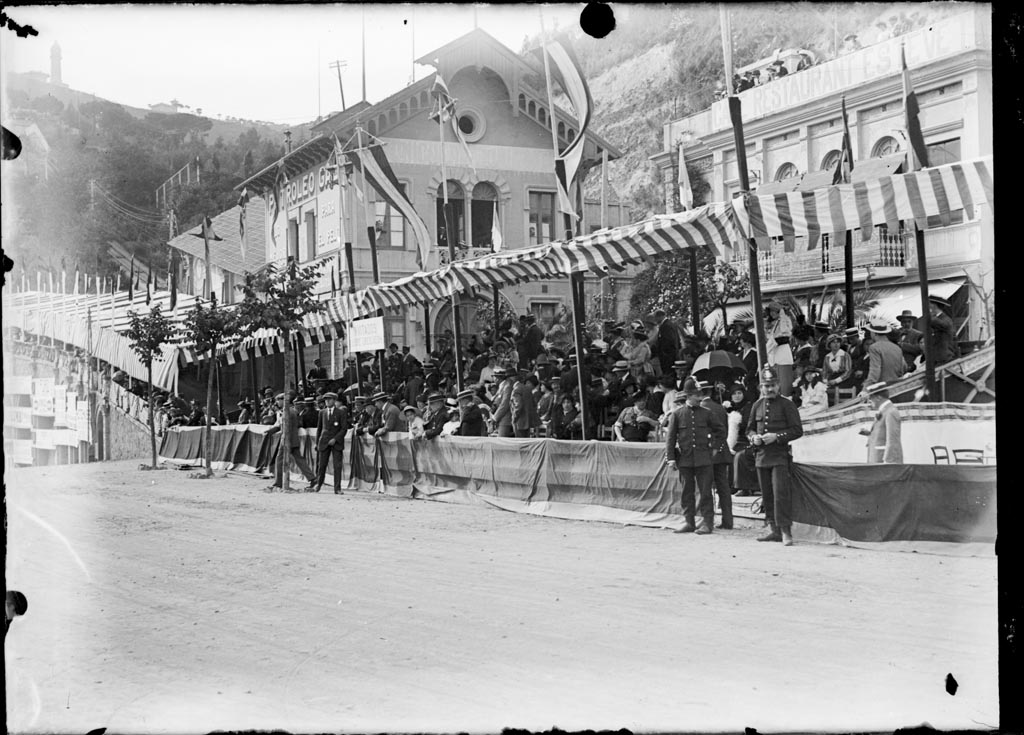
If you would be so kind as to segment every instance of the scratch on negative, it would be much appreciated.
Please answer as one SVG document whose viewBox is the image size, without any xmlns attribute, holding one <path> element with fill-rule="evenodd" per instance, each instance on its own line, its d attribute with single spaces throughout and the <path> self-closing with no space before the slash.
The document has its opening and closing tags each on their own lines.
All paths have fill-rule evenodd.
<svg viewBox="0 0 1024 735">
<path fill-rule="evenodd" d="M 19 507 L 18 510 L 58 538 L 63 543 L 74 560 L 86 575 L 87 579 L 91 582 L 91 577 L 84 563 L 72 547 L 71 543 L 68 540 L 62 533 L 45 521 L 24 508 Z"/>
</svg>

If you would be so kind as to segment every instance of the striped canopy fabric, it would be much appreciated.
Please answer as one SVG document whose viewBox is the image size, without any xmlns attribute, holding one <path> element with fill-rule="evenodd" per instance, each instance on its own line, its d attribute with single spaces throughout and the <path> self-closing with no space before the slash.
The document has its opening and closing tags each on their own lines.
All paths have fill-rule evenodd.
<svg viewBox="0 0 1024 735">
<path fill-rule="evenodd" d="M 991 156 L 975 160 L 951 163 L 910 173 L 827 187 L 815 190 L 763 195 L 751 193 L 734 200 L 737 224 L 749 238 L 805 236 L 811 248 L 820 234 L 840 232 L 860 228 L 863 237 L 870 238 L 872 227 L 884 225 L 895 231 L 900 220 L 913 220 L 923 225 L 929 217 L 938 217 L 947 225 L 952 212 L 963 209 L 967 218 L 972 218 L 975 206 L 993 204 L 992 160 Z"/>
</svg>

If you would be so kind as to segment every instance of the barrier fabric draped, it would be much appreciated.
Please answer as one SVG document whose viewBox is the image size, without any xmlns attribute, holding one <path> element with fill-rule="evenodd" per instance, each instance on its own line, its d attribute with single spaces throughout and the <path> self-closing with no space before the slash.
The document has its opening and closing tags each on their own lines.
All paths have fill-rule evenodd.
<svg viewBox="0 0 1024 735">
<path fill-rule="evenodd" d="M 347 437 L 345 481 L 348 486 L 406 497 L 440 497 L 455 492 L 505 509 L 571 518 L 587 518 L 658 527 L 678 526 L 680 519 L 681 488 L 676 474 L 664 466 L 662 445 L 525 439 L 442 437 L 432 441 L 414 441 L 403 433 L 392 433 L 383 439 Z M 992 544 L 996 537 L 996 466 L 954 465 L 793 464 L 794 522 L 832 530 L 850 542 L 901 541 Z M 226 469 L 272 468 L 280 435 L 266 435 L 266 426 L 228 426 L 213 429 L 215 467 Z M 159 455 L 170 462 L 198 464 L 202 456 L 202 428 L 172 429 L 164 435 Z M 304 455 L 312 461 L 313 430 L 301 430 Z"/>
</svg>

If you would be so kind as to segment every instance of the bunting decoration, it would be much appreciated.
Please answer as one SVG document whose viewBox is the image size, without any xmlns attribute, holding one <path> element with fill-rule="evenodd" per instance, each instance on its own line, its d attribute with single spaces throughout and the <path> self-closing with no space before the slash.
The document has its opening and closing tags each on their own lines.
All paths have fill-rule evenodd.
<svg viewBox="0 0 1024 735">
<path fill-rule="evenodd" d="M 372 144 L 368 149 L 348 151 L 347 155 L 355 169 L 363 171 L 367 181 L 393 209 L 399 212 L 409 224 L 417 247 L 417 264 L 421 270 L 427 261 L 430 245 L 430 237 L 428 229 L 403 191 L 402 187 L 384 153 L 381 144 Z"/>
<path fill-rule="evenodd" d="M 459 119 L 456 107 L 456 100 L 451 95 L 447 85 L 441 75 L 437 72 L 431 91 L 431 95 L 434 100 L 434 108 L 428 118 L 432 120 L 438 120 L 439 124 L 450 123 L 456 139 L 460 144 L 469 164 L 475 175 L 476 171 L 468 145 L 458 124 Z"/>
<path fill-rule="evenodd" d="M 572 103 L 577 118 L 576 123 L 577 131 L 575 136 L 561 152 L 555 151 L 555 168 L 559 191 L 560 208 L 579 220 L 569 195 L 569 189 L 578 176 L 584 150 L 585 135 L 592 117 L 593 103 L 590 91 L 579 64 L 570 47 L 558 40 L 544 45 L 544 51 L 552 63 L 551 70 L 552 78 L 558 82 Z M 554 124 L 554 111 L 552 103 L 552 124 Z"/>
</svg>

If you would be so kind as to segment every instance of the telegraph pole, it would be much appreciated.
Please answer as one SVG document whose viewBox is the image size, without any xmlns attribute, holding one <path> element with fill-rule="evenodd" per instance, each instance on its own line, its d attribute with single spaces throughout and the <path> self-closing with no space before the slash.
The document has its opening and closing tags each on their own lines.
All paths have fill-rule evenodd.
<svg viewBox="0 0 1024 735">
<path fill-rule="evenodd" d="M 343 87 L 342 77 L 341 73 L 342 69 L 347 67 L 347 63 L 340 60 L 336 60 L 329 65 L 329 68 L 336 69 L 339 83 L 339 89 L 341 97 L 342 111 L 346 110 L 346 106 Z"/>
</svg>

